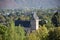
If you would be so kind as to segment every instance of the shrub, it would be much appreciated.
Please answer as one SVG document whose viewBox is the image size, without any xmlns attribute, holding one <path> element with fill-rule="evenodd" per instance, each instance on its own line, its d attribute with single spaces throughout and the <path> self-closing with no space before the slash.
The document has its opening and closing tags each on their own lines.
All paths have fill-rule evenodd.
<svg viewBox="0 0 60 40">
<path fill-rule="evenodd" d="M 33 32 L 29 34 L 28 38 L 30 38 L 27 40 L 47 40 L 48 35 L 48 31 L 46 27 L 44 26 L 42 27 L 40 27 L 39 30 Z"/>
<path fill-rule="evenodd" d="M 24 40 L 25 36 L 25 32 L 23 27 L 19 26 L 17 27 L 15 26 L 13 21 L 11 19 L 9 26 L 8 27 L 4 25 L 0 24 L 0 40 Z"/>
<path fill-rule="evenodd" d="M 35 32 L 32 32 L 30 35 L 29 33 L 28 40 L 38 40 L 38 37 L 37 37 Z"/>
<path fill-rule="evenodd" d="M 47 40 L 48 32 L 47 28 L 45 26 L 44 24 L 42 28 L 41 26 L 37 32 L 37 36 L 38 36 L 40 40 Z"/>
<path fill-rule="evenodd" d="M 4 40 L 5 38 L 5 32 L 7 31 L 7 27 L 1 24 L 0 25 L 0 40 Z"/>
<path fill-rule="evenodd" d="M 25 34 L 24 29 L 20 26 L 16 27 L 13 22 L 12 20 L 10 24 L 10 25 L 7 30 L 5 34 L 5 40 L 23 40 L 25 36 Z"/>
<path fill-rule="evenodd" d="M 56 27 L 58 28 L 55 28 L 49 31 L 49 37 L 48 35 L 49 40 L 60 40 L 60 27 Z"/>
</svg>

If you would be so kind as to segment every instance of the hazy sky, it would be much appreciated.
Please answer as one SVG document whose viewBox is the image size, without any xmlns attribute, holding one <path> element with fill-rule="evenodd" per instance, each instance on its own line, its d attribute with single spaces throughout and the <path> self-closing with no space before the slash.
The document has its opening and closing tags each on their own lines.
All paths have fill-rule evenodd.
<svg viewBox="0 0 60 40">
<path fill-rule="evenodd" d="M 34 8 L 32 7 L 36 8 L 40 8 L 38 7 L 45 8 L 52 8 L 60 6 L 60 0 L 0 0 L 0 8 L 24 8 L 28 7 L 29 8 Z"/>
</svg>

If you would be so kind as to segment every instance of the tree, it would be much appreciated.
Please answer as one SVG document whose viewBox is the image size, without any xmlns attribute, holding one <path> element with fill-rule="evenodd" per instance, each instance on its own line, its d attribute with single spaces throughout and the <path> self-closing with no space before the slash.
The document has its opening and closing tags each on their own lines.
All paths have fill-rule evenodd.
<svg viewBox="0 0 60 40">
<path fill-rule="evenodd" d="M 4 40 L 5 38 L 5 32 L 7 31 L 7 27 L 1 24 L 0 25 L 0 40 Z"/>
<path fill-rule="evenodd" d="M 23 28 L 20 26 L 16 27 L 13 22 L 12 20 L 10 24 L 10 25 L 7 30 L 5 34 L 5 40 L 24 40 L 25 36 L 25 32 Z"/>
<path fill-rule="evenodd" d="M 56 27 L 60 26 L 57 24 L 59 23 L 58 19 L 59 17 L 58 16 L 58 12 L 56 12 L 53 16 L 51 20 L 54 26 Z"/>
<path fill-rule="evenodd" d="M 49 40 L 60 40 L 60 27 L 56 27 L 58 28 L 55 28 L 49 31 L 49 37 L 48 35 Z"/>
<path fill-rule="evenodd" d="M 28 35 L 28 40 L 47 40 L 48 38 L 48 31 L 46 27 L 44 26 L 42 27 L 41 27 L 36 31 L 34 31 Z"/>
</svg>

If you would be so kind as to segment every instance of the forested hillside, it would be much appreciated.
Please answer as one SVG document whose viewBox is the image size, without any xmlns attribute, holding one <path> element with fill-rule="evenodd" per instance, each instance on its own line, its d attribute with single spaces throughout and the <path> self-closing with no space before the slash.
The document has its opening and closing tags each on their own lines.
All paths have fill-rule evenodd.
<svg viewBox="0 0 60 40">
<path fill-rule="evenodd" d="M 22 10 L 18 9 L 1 9 L 0 12 L 0 40 L 60 40 L 60 17 L 59 15 L 60 15 L 60 8 L 55 9 L 54 7 L 53 9 L 49 9 L 45 10 L 41 9 L 31 9 L 27 10 L 23 9 L 25 10 L 21 9 Z M 33 31 L 29 33 L 25 33 L 27 32 L 25 31 L 23 26 L 19 25 L 20 26 L 15 26 L 15 22 L 13 22 L 19 18 L 20 18 L 20 20 L 24 21 L 28 21 L 32 19 L 31 15 L 32 17 L 31 13 L 32 15 L 32 12 L 36 12 L 39 18 L 39 19 L 47 21 L 47 23 L 43 25 L 44 26 L 39 25 L 39 29 L 37 30 L 33 30 Z M 51 20 L 53 16 L 56 12 L 56 9 L 58 11 L 58 15 L 57 16 L 59 16 L 59 17 L 59 18 L 57 17 L 58 19 L 59 24 L 58 22 L 59 26 L 57 27 L 54 26 Z"/>
</svg>

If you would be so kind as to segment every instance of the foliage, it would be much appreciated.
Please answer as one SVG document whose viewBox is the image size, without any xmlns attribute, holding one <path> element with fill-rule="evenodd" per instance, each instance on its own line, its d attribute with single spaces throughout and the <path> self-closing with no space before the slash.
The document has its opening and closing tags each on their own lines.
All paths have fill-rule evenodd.
<svg viewBox="0 0 60 40">
<path fill-rule="evenodd" d="M 49 37 L 48 35 L 49 40 L 60 40 L 60 27 L 56 27 L 58 28 L 51 29 L 49 32 Z"/>
<path fill-rule="evenodd" d="M 46 27 L 44 26 L 42 27 L 40 27 L 39 30 L 33 32 L 29 34 L 28 38 L 30 39 L 28 40 L 47 40 L 48 35 L 48 31 Z"/>
<path fill-rule="evenodd" d="M 25 33 L 24 28 L 23 28 L 20 26 L 16 27 L 16 25 L 15 27 L 13 21 L 11 21 L 10 24 L 10 26 L 6 27 L 7 26 L 0 25 L 0 40 L 24 40 L 25 36 Z"/>
<path fill-rule="evenodd" d="M 32 31 L 30 34 L 27 34 L 25 35 L 25 31 L 24 31 L 24 28 L 22 26 L 14 26 L 14 22 L 11 20 L 10 19 L 16 20 L 17 19 L 20 18 L 21 20 L 30 20 L 31 19 L 29 14 L 26 14 L 29 15 L 29 16 L 25 16 L 24 13 L 22 10 L 20 11 L 19 10 L 0 10 L 0 40 L 60 40 L 60 27 L 58 27 L 57 28 L 52 25 L 52 23 L 51 23 L 51 18 L 52 18 L 52 16 L 54 13 L 53 13 L 52 9 L 49 10 L 49 9 L 45 11 L 42 10 L 38 10 L 38 11 L 36 10 L 37 11 L 37 14 L 39 16 L 40 19 L 47 20 L 49 22 L 46 24 L 46 26 L 43 25 L 43 26 L 40 27 L 38 30 L 34 30 L 34 31 Z M 58 21 L 59 21 L 59 25 L 60 25 L 60 16 L 59 17 Z M 8 25 L 9 26 L 1 25 L 3 24 L 6 23 L 6 25 Z M 7 13 L 10 13 L 10 16 L 9 15 L 7 15 Z M 28 11 L 25 11 L 28 12 Z M 21 16 L 20 13 L 21 13 Z M 49 12 L 49 11 L 51 11 Z M 13 13 L 13 12 L 15 12 Z M 60 13 L 59 14 L 60 15 Z M 16 15 L 16 14 L 18 14 Z M 1 23 L 3 23 L 1 24 Z M 59 8 L 58 8 L 59 9 Z M 32 10 L 31 11 L 32 11 Z M 9 24 L 9 25 L 8 24 Z"/>
<path fill-rule="evenodd" d="M 5 36 L 5 32 L 7 31 L 7 27 L 1 24 L 0 27 L 0 40 L 4 40 Z"/>
<path fill-rule="evenodd" d="M 5 40 L 23 40 L 25 36 L 25 34 L 24 29 L 20 26 L 18 27 L 14 26 L 13 22 L 12 21 L 10 27 L 8 27 Z"/>
<path fill-rule="evenodd" d="M 35 31 L 31 31 L 33 32 L 27 35 L 25 35 L 25 32 L 23 27 L 21 26 L 14 26 L 14 25 L 13 21 L 10 21 L 10 26 L 8 26 L 8 27 L 1 24 L 0 27 L 0 40 L 60 40 L 60 27 L 52 27 L 48 29 L 46 29 L 48 28 L 44 26 L 46 25 L 40 26 L 41 27 L 37 30 Z"/>
<path fill-rule="evenodd" d="M 29 34 L 28 39 L 29 40 L 38 40 L 38 38 L 36 32 L 31 32 L 33 33 Z"/>
<path fill-rule="evenodd" d="M 39 40 L 47 40 L 48 32 L 47 28 L 45 26 L 44 24 L 42 28 L 41 26 L 37 32 L 37 36 L 41 39 Z"/>
<path fill-rule="evenodd" d="M 28 16 L 21 15 L 20 18 L 22 20 L 30 20 L 30 17 Z"/>
</svg>

